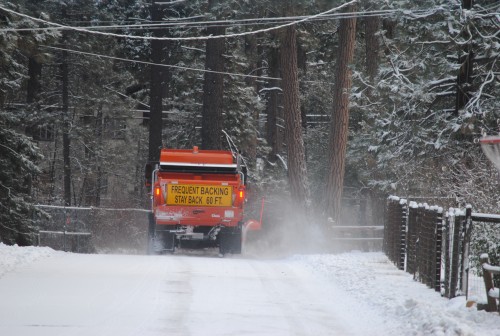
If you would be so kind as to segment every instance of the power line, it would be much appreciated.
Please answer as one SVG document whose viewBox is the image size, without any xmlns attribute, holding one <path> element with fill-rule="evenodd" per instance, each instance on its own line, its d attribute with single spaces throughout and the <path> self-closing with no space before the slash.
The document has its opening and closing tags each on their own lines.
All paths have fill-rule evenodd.
<svg viewBox="0 0 500 336">
<path fill-rule="evenodd" d="M 132 60 L 124 58 L 110 56 L 108 55 L 98 54 L 63 48 L 48 46 L 40 45 L 44 48 L 63 51 L 90 56 L 92 56 L 109 59 L 127 62 L 143 64 L 148 65 L 152 65 L 177 69 L 181 70 L 185 70 L 203 72 L 233 76 L 237 76 L 241 77 L 271 80 L 281 80 L 281 78 L 277 78 L 264 76 L 259 76 L 243 74 L 226 72 L 221 72 L 210 70 L 195 68 L 186 67 L 174 65 L 163 64 L 159 64 L 151 62 L 135 60 Z"/>
<path fill-rule="evenodd" d="M 281 81 L 283 79 L 281 78 L 264 76 L 260 76 L 245 74 L 226 72 L 221 72 L 210 70 L 173 65 L 165 64 L 159 64 L 151 62 L 144 61 L 134 60 L 106 55 L 87 52 L 69 49 L 57 47 L 41 45 L 40 47 L 50 49 L 56 50 L 65 51 L 72 53 L 84 55 L 115 60 L 126 62 L 143 64 L 148 65 L 153 65 L 163 67 L 172 68 L 180 70 L 184 70 L 201 72 L 205 72 L 239 77 L 260 79 L 269 80 L 277 80 Z M 304 83 L 319 84 L 326 84 L 330 85 L 334 84 L 329 82 L 313 81 L 300 81 Z"/>
<path fill-rule="evenodd" d="M 334 8 L 328 10 L 314 15 L 308 16 L 302 19 L 294 21 L 273 27 L 253 31 L 224 35 L 216 35 L 192 37 L 165 37 L 143 36 L 134 36 L 121 34 L 109 33 L 98 31 L 93 31 L 86 28 L 67 26 L 26 15 L 0 6 L 0 9 L 12 14 L 27 18 L 35 21 L 54 26 L 75 31 L 93 34 L 116 37 L 145 40 L 181 41 L 194 40 L 207 40 L 221 38 L 228 38 L 239 37 L 258 34 L 283 28 L 311 20 L 315 18 L 323 16 L 332 12 L 340 10 L 357 2 L 357 0 L 351 0 L 351 1 Z"/>
<path fill-rule="evenodd" d="M 145 30 L 171 28 L 175 27 L 192 28 L 204 28 L 209 25 L 213 27 L 218 25 L 227 27 L 236 26 L 250 26 L 265 25 L 283 23 L 292 23 L 298 20 L 317 21 L 326 21 L 334 19 L 343 19 L 355 17 L 360 17 L 389 16 L 393 14 L 397 14 L 409 16 L 422 14 L 425 15 L 431 15 L 444 8 L 441 7 L 435 7 L 435 8 L 411 10 L 403 10 L 399 9 L 366 11 L 357 12 L 325 14 L 314 18 L 307 16 L 275 17 L 231 20 L 198 21 L 188 22 L 189 18 L 169 19 L 160 23 L 128 24 L 120 25 L 78 26 L 59 26 L 40 28 L 6 28 L 0 29 L 0 32 L 19 31 L 67 30 L 76 29 L 96 30 L 121 29 Z"/>
</svg>

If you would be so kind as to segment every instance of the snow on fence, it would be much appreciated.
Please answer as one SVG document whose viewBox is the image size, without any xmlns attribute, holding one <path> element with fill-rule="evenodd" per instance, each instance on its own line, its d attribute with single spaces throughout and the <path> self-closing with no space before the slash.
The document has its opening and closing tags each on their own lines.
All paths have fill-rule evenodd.
<svg viewBox="0 0 500 336">
<path fill-rule="evenodd" d="M 413 275 L 415 280 L 423 283 L 450 298 L 455 297 L 457 293 L 457 288 L 462 288 L 462 282 L 464 278 L 459 272 L 464 269 L 463 264 L 465 259 L 463 255 L 465 241 L 463 233 L 464 219 L 458 212 L 447 212 L 443 218 L 443 208 L 422 203 L 418 204 L 413 201 L 409 202 L 405 199 L 401 199 L 392 195 L 388 200 L 387 207 L 387 218 L 385 226 L 384 251 L 400 270 L 404 270 Z"/>
<path fill-rule="evenodd" d="M 387 213 L 384 234 L 384 251 L 389 258 L 400 269 L 414 275 L 414 279 L 423 283 L 449 298 L 459 295 L 467 295 L 468 285 L 469 258 L 470 242 L 473 215 L 470 208 L 463 210 L 450 208 L 443 216 L 443 208 L 438 206 L 430 206 L 425 203 L 410 202 L 395 196 L 390 196 L 387 202 Z"/>
</svg>

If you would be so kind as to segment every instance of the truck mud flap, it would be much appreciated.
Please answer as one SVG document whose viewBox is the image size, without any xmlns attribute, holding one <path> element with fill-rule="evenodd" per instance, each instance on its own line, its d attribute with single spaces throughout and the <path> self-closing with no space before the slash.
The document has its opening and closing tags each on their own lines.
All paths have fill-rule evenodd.
<svg viewBox="0 0 500 336">
<path fill-rule="evenodd" d="M 235 228 L 225 228 L 220 231 L 218 235 L 219 243 L 219 252 L 223 255 L 228 253 L 235 254 L 241 254 L 242 246 L 242 231 L 240 226 Z"/>
<path fill-rule="evenodd" d="M 174 233 L 168 232 L 163 232 L 161 233 L 163 244 L 163 250 L 169 252 L 174 252 L 175 248 L 176 237 Z"/>
<path fill-rule="evenodd" d="M 164 252 L 169 252 L 173 253 L 175 251 L 176 243 L 176 238 L 175 233 L 171 232 L 174 228 L 167 227 L 160 230 L 158 230 L 158 226 L 154 225 L 152 231 L 150 227 L 150 231 L 148 241 L 148 254 L 160 254 Z"/>
</svg>

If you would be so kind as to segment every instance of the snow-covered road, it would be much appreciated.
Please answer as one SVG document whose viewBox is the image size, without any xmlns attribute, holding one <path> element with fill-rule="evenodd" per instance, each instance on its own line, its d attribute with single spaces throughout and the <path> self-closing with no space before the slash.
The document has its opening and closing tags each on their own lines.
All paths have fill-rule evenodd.
<svg viewBox="0 0 500 336">
<path fill-rule="evenodd" d="M 500 335 L 500 316 L 465 308 L 464 301 L 451 302 L 412 280 L 411 276 L 396 270 L 381 253 L 352 253 L 335 256 L 331 255 L 300 256 L 276 259 L 262 259 L 247 257 L 220 258 L 203 255 L 146 256 L 132 255 L 84 255 L 56 252 L 46 248 L 28 248 L 10 247 L 0 244 L 0 335 L 206 335 L 476 335 Z"/>
</svg>

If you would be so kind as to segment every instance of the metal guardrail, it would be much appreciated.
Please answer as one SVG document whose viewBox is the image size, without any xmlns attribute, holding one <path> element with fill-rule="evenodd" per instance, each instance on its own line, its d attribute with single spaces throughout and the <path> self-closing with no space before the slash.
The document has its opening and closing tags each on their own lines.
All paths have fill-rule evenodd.
<svg viewBox="0 0 500 336">
<path fill-rule="evenodd" d="M 60 231 L 52 231 L 40 230 L 39 233 L 54 234 L 58 234 L 67 235 L 72 236 L 70 235 L 79 236 L 89 236 L 93 235 L 89 232 L 78 232 Z"/>
<path fill-rule="evenodd" d="M 500 215 L 494 214 L 474 213 L 472 213 L 471 216 L 472 220 L 474 221 L 492 223 L 500 223 Z"/>
<path fill-rule="evenodd" d="M 348 226 L 331 226 L 332 230 L 334 230 L 335 234 L 330 240 L 337 241 L 383 241 L 383 236 L 378 237 L 377 235 L 382 235 L 385 226 L 370 226 L 366 225 Z"/>
<path fill-rule="evenodd" d="M 40 230 L 37 234 L 37 245 L 50 247 L 54 249 L 59 250 L 81 253 L 88 253 L 93 252 L 93 248 L 91 243 L 92 233 L 88 232 L 55 231 L 49 230 Z M 62 240 L 58 238 L 56 239 L 52 239 L 48 238 L 54 236 L 62 236 Z M 43 235 L 45 238 L 41 239 Z"/>
</svg>

